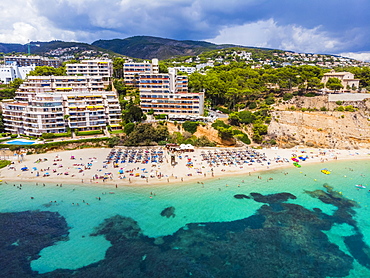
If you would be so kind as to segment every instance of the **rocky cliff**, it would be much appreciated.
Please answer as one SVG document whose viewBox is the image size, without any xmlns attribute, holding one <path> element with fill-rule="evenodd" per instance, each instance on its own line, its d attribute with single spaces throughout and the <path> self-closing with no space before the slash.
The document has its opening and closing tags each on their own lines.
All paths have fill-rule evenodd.
<svg viewBox="0 0 370 278">
<path fill-rule="evenodd" d="M 292 147 L 298 145 L 313 147 L 349 149 L 366 148 L 370 148 L 370 124 L 368 112 L 362 110 L 354 112 L 340 112 L 336 111 L 324 112 L 311 112 L 289 111 L 273 111 L 271 124 L 269 125 L 267 138 L 275 139 L 280 147 Z"/>
</svg>

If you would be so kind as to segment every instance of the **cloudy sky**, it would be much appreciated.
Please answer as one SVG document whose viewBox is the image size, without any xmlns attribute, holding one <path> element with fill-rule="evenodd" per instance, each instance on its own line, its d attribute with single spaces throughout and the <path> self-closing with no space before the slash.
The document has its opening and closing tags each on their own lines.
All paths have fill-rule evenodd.
<svg viewBox="0 0 370 278">
<path fill-rule="evenodd" d="M 0 43 L 26 43 L 30 41 L 45 41 L 56 40 L 90 42 L 100 39 L 124 38 L 137 35 L 148 35 L 183 40 L 204 40 L 217 43 L 229 43 L 247 46 L 256 46 L 304 52 L 342 54 L 360 59 L 370 60 L 370 26 L 369 22 L 370 0 L 200 0 L 0 0 Z"/>
</svg>

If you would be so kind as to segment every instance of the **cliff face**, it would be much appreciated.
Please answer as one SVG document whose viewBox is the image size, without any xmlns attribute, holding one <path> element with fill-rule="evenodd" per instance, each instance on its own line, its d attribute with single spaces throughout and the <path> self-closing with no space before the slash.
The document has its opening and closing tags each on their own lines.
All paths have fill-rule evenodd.
<svg viewBox="0 0 370 278">
<path fill-rule="evenodd" d="M 279 147 L 292 147 L 298 145 L 313 147 L 350 149 L 365 148 L 370 148 L 370 124 L 368 111 L 360 110 L 356 112 L 310 112 L 288 111 L 276 111 L 272 113 L 273 118 L 268 129 L 268 137 L 276 140 Z"/>
</svg>

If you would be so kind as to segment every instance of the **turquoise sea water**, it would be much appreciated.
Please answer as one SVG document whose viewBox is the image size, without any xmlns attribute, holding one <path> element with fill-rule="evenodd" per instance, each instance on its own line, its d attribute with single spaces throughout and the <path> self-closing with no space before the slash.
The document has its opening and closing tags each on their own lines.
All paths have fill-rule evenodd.
<svg viewBox="0 0 370 278">
<path fill-rule="evenodd" d="M 338 208 L 332 204 L 324 202 L 309 195 L 304 191 L 325 190 L 324 183 L 330 186 L 345 198 L 356 202 L 359 206 L 354 209 L 353 219 L 363 236 L 363 241 L 370 247 L 370 159 L 359 161 L 347 161 L 310 165 L 303 164 L 302 168 L 287 168 L 258 173 L 208 180 L 203 183 L 178 184 L 158 186 L 106 188 L 64 184 L 60 186 L 30 183 L 2 184 L 0 188 L 0 213 L 28 211 L 45 211 L 58 212 L 66 221 L 69 228 L 68 240 L 60 241 L 39 251 L 40 258 L 29 261 L 32 270 L 40 273 L 46 273 L 59 269 L 76 269 L 96 263 L 104 259 L 107 251 L 113 244 L 102 235 L 90 236 L 104 220 L 118 215 L 131 218 L 136 222 L 146 237 L 155 238 L 172 235 L 182 228 L 186 230 L 189 223 L 225 223 L 246 218 L 255 214 L 264 204 L 251 199 L 235 199 L 234 194 L 249 195 L 252 191 L 264 195 L 286 192 L 292 194 L 298 198 L 288 200 L 284 203 L 299 205 L 311 211 L 317 208 L 327 215 L 333 215 Z M 353 253 L 344 242 L 344 238 L 355 234 L 354 227 L 345 223 L 335 223 L 330 229 L 324 231 L 330 242 L 338 246 L 340 250 L 353 258 Z M 370 270 L 355 257 L 348 277 L 370 277 Z M 174 207 L 174 217 L 162 217 L 161 212 L 168 207 Z M 324 175 L 319 171 L 325 167 L 332 171 L 330 175 Z M 366 185 L 367 189 L 357 189 L 356 184 Z"/>
</svg>

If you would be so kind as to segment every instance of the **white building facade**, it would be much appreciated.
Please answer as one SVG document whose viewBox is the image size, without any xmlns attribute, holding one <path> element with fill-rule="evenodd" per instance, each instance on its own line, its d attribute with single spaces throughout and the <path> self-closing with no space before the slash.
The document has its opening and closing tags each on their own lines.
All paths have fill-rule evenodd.
<svg viewBox="0 0 370 278">
<path fill-rule="evenodd" d="M 51 66 L 56 68 L 62 66 L 62 61 L 58 59 L 52 59 L 40 56 L 28 56 L 24 55 L 16 56 L 18 55 L 14 55 L 10 56 L 4 56 L 4 60 L 5 64 L 14 63 L 14 62 L 19 66 Z"/>
<path fill-rule="evenodd" d="M 24 134 L 30 136 L 40 136 L 44 133 L 64 133 L 72 129 L 76 131 L 101 130 L 106 129 L 108 125 L 112 130 L 121 128 L 121 110 L 116 92 L 105 90 L 110 83 L 109 65 L 103 63 L 102 70 L 95 75 L 50 76 L 29 76 L 16 92 L 15 100 L 2 101 L 3 119 L 6 131 L 16 134 Z M 83 63 L 87 65 L 92 65 L 87 73 L 94 73 L 96 66 L 99 70 L 100 61 L 91 63 Z"/>
<path fill-rule="evenodd" d="M 121 120 L 121 111 L 116 94 L 115 92 L 103 91 L 93 91 L 77 92 L 52 93 L 39 93 L 29 96 L 27 101 L 20 101 L 18 100 L 2 102 L 3 115 L 3 119 L 6 131 L 16 134 L 24 134 L 30 136 L 40 136 L 44 133 L 62 133 L 66 132 L 70 129 L 74 129 L 79 131 L 96 130 L 105 129 L 108 125 L 113 129 L 119 129 Z"/>
<path fill-rule="evenodd" d="M 66 64 L 66 71 L 67 75 L 75 75 L 92 76 L 111 77 L 113 72 L 113 67 L 112 60 L 108 59 L 97 59 L 93 60 L 83 60 L 79 63 L 70 63 Z"/>
<path fill-rule="evenodd" d="M 8 63 L 10 64 L 0 65 L 0 82 L 4 84 L 8 84 L 13 81 L 14 81 L 15 78 L 25 79 L 28 73 L 36 68 L 34 67 L 36 66 L 17 66 L 16 63 Z"/>
</svg>

